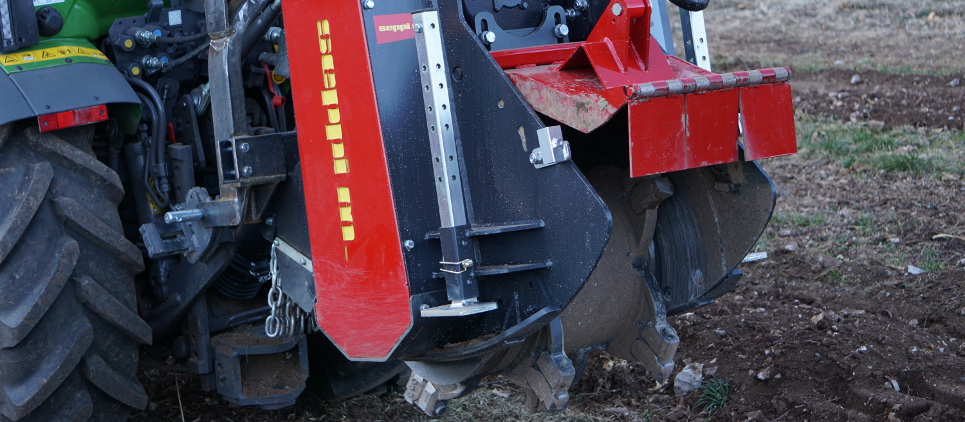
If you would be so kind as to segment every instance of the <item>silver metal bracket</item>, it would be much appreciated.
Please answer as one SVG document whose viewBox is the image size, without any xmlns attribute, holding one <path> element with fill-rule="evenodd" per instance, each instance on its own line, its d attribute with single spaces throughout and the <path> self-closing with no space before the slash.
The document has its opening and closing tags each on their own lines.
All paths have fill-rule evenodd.
<svg viewBox="0 0 965 422">
<path fill-rule="evenodd" d="M 569 143 L 563 139 L 561 128 L 557 125 L 540 129 L 537 132 L 540 147 L 535 149 L 531 152 L 529 160 L 536 168 L 541 168 L 557 164 L 571 159 L 571 151 Z"/>
<path fill-rule="evenodd" d="M 454 301 L 450 304 L 430 308 L 422 309 L 420 313 L 422 317 L 443 317 L 466 316 L 490 311 L 498 308 L 497 303 L 491 302 L 479 302 L 475 300 L 462 300 L 460 301 Z"/>
<path fill-rule="evenodd" d="M 479 293 L 478 279 L 472 270 L 475 258 L 475 242 L 468 234 L 471 225 L 469 207 L 469 188 L 464 178 L 463 159 L 460 153 L 459 129 L 452 105 L 453 95 L 438 11 L 433 10 L 412 13 L 419 64 L 419 72 L 423 88 L 424 109 L 431 154 L 440 224 L 440 239 L 443 267 L 440 271 L 445 274 L 447 295 L 452 304 L 421 310 L 422 317 L 465 316 L 496 309 L 496 303 L 479 303 L 477 298 Z"/>
<path fill-rule="evenodd" d="M 685 48 L 686 60 L 691 63 L 710 72 L 711 70 L 710 57 L 703 11 L 696 12 L 692 12 L 680 9 L 683 39 Z"/>
</svg>

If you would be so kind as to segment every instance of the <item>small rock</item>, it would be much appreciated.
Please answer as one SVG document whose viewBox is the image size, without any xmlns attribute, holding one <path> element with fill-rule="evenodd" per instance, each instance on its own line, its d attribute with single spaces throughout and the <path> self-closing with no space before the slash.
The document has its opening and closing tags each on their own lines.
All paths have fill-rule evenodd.
<svg viewBox="0 0 965 422">
<path fill-rule="evenodd" d="M 795 242 L 790 242 L 783 247 L 784 250 L 788 252 L 792 252 L 792 253 L 798 250 L 798 244 Z"/>
<path fill-rule="evenodd" d="M 793 235 L 793 233 L 792 231 L 788 229 L 783 229 L 785 230 L 782 230 L 777 234 L 781 237 L 788 237 Z"/>
<path fill-rule="evenodd" d="M 892 237 L 888 239 L 890 243 L 896 244 L 900 243 L 901 239 L 897 237 Z"/>
<path fill-rule="evenodd" d="M 867 346 L 861 346 L 855 350 L 855 353 L 858 353 L 867 352 L 868 349 Z"/>
<path fill-rule="evenodd" d="M 758 410 L 756 411 L 748 412 L 745 416 L 747 419 L 747 421 L 752 421 L 756 420 L 760 418 L 762 414 L 762 411 Z"/>
<path fill-rule="evenodd" d="M 920 275 L 926 273 L 927 271 L 913 265 L 908 265 L 907 268 L 907 272 L 912 275 Z"/>
<path fill-rule="evenodd" d="M 842 66 L 846 63 L 842 60 L 835 60 L 834 63 L 834 65 L 838 66 Z"/>
<path fill-rule="evenodd" d="M 631 413 L 630 412 L 627 408 L 623 407 L 613 407 L 611 408 L 605 408 L 603 411 L 605 412 L 618 414 L 624 417 L 629 417 Z"/>
<path fill-rule="evenodd" d="M 867 123 L 868 128 L 873 129 L 871 130 L 879 131 L 883 130 L 885 126 L 885 122 L 878 120 L 869 120 Z"/>
<path fill-rule="evenodd" d="M 961 78 L 956 78 L 949 82 L 948 86 L 951 87 L 956 87 L 960 85 L 961 83 Z"/>
<path fill-rule="evenodd" d="M 773 372 L 772 367 L 767 367 L 756 374 L 756 378 L 762 381 L 765 381 L 771 378 L 772 370 Z"/>
<path fill-rule="evenodd" d="M 959 176 L 949 173 L 946 172 L 941 175 L 941 180 L 944 181 L 957 181 L 961 178 Z"/>
<path fill-rule="evenodd" d="M 697 363 L 692 363 L 685 366 L 674 378 L 674 390 L 677 397 L 683 396 L 699 388 L 703 379 L 702 372 L 703 364 Z"/>
<path fill-rule="evenodd" d="M 825 316 L 823 312 L 819 314 L 811 317 L 810 319 L 812 323 L 813 324 L 817 325 L 824 320 Z"/>
<path fill-rule="evenodd" d="M 909 325 L 915 326 L 919 325 L 919 320 L 917 319 L 913 319 L 909 321 Z"/>
<path fill-rule="evenodd" d="M 858 74 L 854 74 L 851 78 L 850 83 L 851 85 L 855 85 L 863 83 L 863 79 Z"/>
</svg>

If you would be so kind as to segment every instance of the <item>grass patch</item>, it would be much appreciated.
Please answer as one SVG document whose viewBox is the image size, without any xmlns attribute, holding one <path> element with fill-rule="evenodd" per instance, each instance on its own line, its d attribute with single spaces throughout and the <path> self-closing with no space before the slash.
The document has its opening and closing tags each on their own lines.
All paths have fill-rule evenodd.
<svg viewBox="0 0 965 422">
<path fill-rule="evenodd" d="M 809 214 L 787 214 L 780 212 L 774 212 L 771 220 L 771 224 L 776 225 L 782 225 L 786 223 L 796 227 L 811 227 L 822 226 L 828 223 L 829 217 L 823 213 L 818 212 Z"/>
<path fill-rule="evenodd" d="M 718 411 L 729 401 L 730 395 L 734 393 L 735 389 L 728 376 L 723 378 L 713 378 L 702 382 L 701 387 L 701 392 L 695 404 L 695 409 L 705 414 L 710 418 Z"/>
<path fill-rule="evenodd" d="M 954 130 L 938 130 L 907 127 L 883 130 L 877 130 L 861 124 L 844 123 L 827 118 L 818 118 L 799 113 L 797 126 L 800 152 L 805 155 L 828 158 L 846 168 L 861 168 L 894 173 L 940 177 L 945 174 L 965 176 L 965 132 Z"/>
</svg>

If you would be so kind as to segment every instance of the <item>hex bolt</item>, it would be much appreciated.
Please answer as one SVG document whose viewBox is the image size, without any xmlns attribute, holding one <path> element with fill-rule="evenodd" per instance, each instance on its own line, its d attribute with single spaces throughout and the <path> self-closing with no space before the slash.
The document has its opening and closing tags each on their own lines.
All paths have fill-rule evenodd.
<svg viewBox="0 0 965 422">
<path fill-rule="evenodd" d="M 415 245 L 415 242 L 412 240 L 406 240 L 403 242 L 403 246 L 408 250 L 410 250 L 414 249 Z"/>
<path fill-rule="evenodd" d="M 373 9 L 375 6 L 375 1 L 373 0 L 365 0 L 364 2 L 363 0 L 363 5 L 364 9 L 369 10 Z"/>
<path fill-rule="evenodd" d="M 573 5 L 573 8 L 578 11 L 584 11 L 588 9 L 588 1 L 586 0 L 576 0 Z"/>
<path fill-rule="evenodd" d="M 480 34 L 480 39 L 484 44 L 489 45 L 495 42 L 496 38 L 496 34 L 494 32 L 490 31 L 485 31 Z"/>
<path fill-rule="evenodd" d="M 423 31 L 423 26 L 420 24 L 414 24 L 414 31 L 417 33 L 422 33 Z"/>
<path fill-rule="evenodd" d="M 620 16 L 623 12 L 623 8 L 621 4 L 619 3 L 614 3 L 611 9 L 612 13 L 616 16 Z"/>
<path fill-rule="evenodd" d="M 306 265 L 307 263 L 306 259 L 302 258 L 300 259 L 299 260 L 299 264 L 302 265 Z"/>
<path fill-rule="evenodd" d="M 554 31 L 555 35 L 559 38 L 561 38 L 566 37 L 569 33 L 569 29 L 567 25 L 563 24 L 559 24 L 555 26 Z"/>
<path fill-rule="evenodd" d="M 248 152 L 250 149 L 250 145 L 247 143 L 241 143 L 239 146 L 239 150 L 242 152 Z"/>
<path fill-rule="evenodd" d="M 253 173 L 253 168 L 250 166 L 245 166 L 242 170 L 243 177 L 250 177 Z"/>
<path fill-rule="evenodd" d="M 540 151 L 536 150 L 534 150 L 531 154 L 529 160 L 532 164 L 542 164 L 543 162 Z"/>
</svg>

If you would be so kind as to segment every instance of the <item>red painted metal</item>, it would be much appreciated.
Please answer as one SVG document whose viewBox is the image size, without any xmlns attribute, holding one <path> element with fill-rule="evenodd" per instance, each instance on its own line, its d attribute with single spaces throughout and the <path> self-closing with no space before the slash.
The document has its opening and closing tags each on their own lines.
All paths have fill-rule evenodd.
<svg viewBox="0 0 965 422">
<path fill-rule="evenodd" d="M 352 360 L 386 360 L 410 328 L 412 321 L 407 280 L 385 155 L 360 2 L 352 0 L 325 1 L 303 0 L 286 0 L 283 12 L 288 36 L 295 110 L 298 123 L 298 135 L 317 298 L 315 310 L 319 327 Z"/>
<path fill-rule="evenodd" d="M 626 86 L 644 80 L 670 79 L 674 76 L 656 40 L 649 35 L 651 8 L 649 0 L 612 0 L 586 40 L 560 68 L 562 70 L 585 67 L 590 64 L 604 88 L 608 89 Z"/>
<path fill-rule="evenodd" d="M 624 105 L 628 105 L 629 145 L 632 178 L 737 161 L 740 126 L 744 128 L 745 159 L 751 160 L 795 153 L 796 145 L 789 87 L 785 81 L 791 76 L 788 68 L 775 68 L 718 75 L 671 56 L 665 56 L 649 33 L 650 0 L 612 0 L 585 42 L 554 45 L 496 52 L 492 55 L 535 110 L 584 133 L 588 133 L 607 123 Z"/>
<path fill-rule="evenodd" d="M 793 114 L 791 87 L 787 82 L 778 83 L 740 89 L 741 118 L 744 138 L 745 159 L 750 160 L 793 154 L 797 152 Z"/>
<path fill-rule="evenodd" d="M 567 43 L 563 44 L 552 44 L 543 46 L 531 47 L 517 49 L 494 51 L 491 54 L 501 68 L 506 69 L 521 67 L 531 67 L 537 65 L 545 65 L 557 63 L 561 63 L 572 55 L 580 45 L 580 43 Z"/>
</svg>

